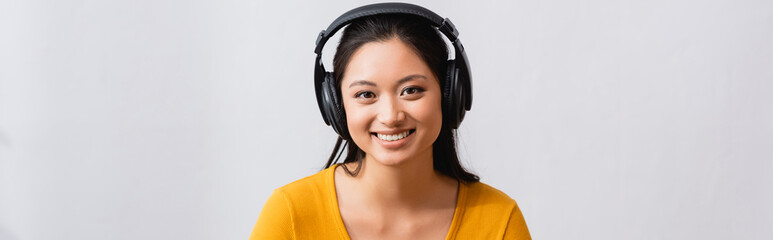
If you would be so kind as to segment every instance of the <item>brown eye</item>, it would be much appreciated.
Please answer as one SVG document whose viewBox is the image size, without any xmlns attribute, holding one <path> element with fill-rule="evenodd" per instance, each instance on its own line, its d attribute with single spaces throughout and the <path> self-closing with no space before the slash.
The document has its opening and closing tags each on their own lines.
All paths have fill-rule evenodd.
<svg viewBox="0 0 773 240">
<path fill-rule="evenodd" d="M 375 96 L 375 94 L 369 91 L 363 91 L 361 92 L 357 92 L 359 93 L 355 94 L 355 98 L 374 98 Z"/>
<path fill-rule="evenodd" d="M 405 88 L 402 92 L 402 95 L 408 94 L 409 95 L 420 93 L 424 91 L 423 89 L 416 87 L 407 87 L 409 88 Z"/>
</svg>

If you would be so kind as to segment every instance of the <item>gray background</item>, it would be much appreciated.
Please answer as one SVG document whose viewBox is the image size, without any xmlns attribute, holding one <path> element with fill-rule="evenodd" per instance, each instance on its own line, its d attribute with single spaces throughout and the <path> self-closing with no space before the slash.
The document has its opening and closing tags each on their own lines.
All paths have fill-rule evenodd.
<svg viewBox="0 0 773 240">
<path fill-rule="evenodd" d="M 336 139 L 333 131 L 322 123 L 314 97 L 312 80 L 313 46 L 317 33 L 341 13 L 367 1 L 104 1 L 0 1 L 0 239 L 247 239 L 266 197 L 276 188 L 320 170 Z M 517 199 L 534 239 L 773 239 L 773 97 L 773 2 L 717 0 L 591 1 L 533 1 L 417 1 L 456 23 L 466 47 L 474 75 L 474 103 L 459 131 L 462 161 L 485 181 Z"/>
</svg>

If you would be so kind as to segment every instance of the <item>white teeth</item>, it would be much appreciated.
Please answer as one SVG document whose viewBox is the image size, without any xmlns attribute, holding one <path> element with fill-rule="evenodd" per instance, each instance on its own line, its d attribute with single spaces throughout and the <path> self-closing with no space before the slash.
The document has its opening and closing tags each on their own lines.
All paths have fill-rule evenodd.
<svg viewBox="0 0 773 240">
<path fill-rule="evenodd" d="M 406 137 L 410 134 L 410 131 L 405 131 L 405 132 L 393 135 L 378 134 L 378 133 L 376 134 L 379 139 L 387 141 L 394 141 L 402 139 Z"/>
</svg>

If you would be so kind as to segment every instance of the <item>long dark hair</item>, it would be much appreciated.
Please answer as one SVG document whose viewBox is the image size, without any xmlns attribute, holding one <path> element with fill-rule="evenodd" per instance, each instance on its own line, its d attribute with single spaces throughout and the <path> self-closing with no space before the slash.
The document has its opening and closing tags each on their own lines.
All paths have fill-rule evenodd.
<svg viewBox="0 0 773 240">
<path fill-rule="evenodd" d="M 335 80 L 339 91 L 343 75 L 351 57 L 362 45 L 371 42 L 381 42 L 396 38 L 412 48 L 427 64 L 431 70 L 439 80 L 440 88 L 445 90 L 445 79 L 448 56 L 448 47 L 437 30 L 433 28 L 427 20 L 414 16 L 402 14 L 383 14 L 356 20 L 349 24 L 344 30 L 333 60 Z M 465 170 L 460 163 L 456 147 L 456 130 L 449 127 L 444 119 L 438 138 L 433 144 L 433 165 L 435 170 L 447 176 L 466 183 L 479 182 L 479 177 Z M 347 174 L 354 176 L 358 174 L 362 166 L 362 160 L 366 154 L 352 140 L 343 138 L 339 136 L 325 167 L 328 168 L 338 162 L 345 148 L 347 151 L 343 163 L 358 162 L 357 168 L 353 171 L 342 165 Z M 444 118 L 448 114 L 443 112 Z"/>
</svg>

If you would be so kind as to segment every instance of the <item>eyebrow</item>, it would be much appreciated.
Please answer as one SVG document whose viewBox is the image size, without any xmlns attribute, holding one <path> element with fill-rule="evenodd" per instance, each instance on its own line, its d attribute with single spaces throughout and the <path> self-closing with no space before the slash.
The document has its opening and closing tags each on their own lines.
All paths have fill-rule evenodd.
<svg viewBox="0 0 773 240">
<path fill-rule="evenodd" d="M 418 74 L 413 74 L 402 78 L 398 80 L 398 84 L 402 84 L 408 81 L 418 78 L 425 79 L 426 81 L 427 77 L 426 76 Z M 354 86 L 361 85 L 375 86 L 377 85 L 373 82 L 365 80 L 359 80 L 350 84 L 349 87 L 350 88 Z"/>
</svg>

